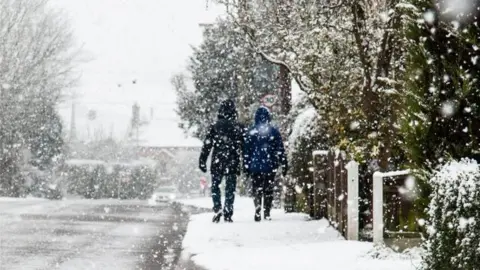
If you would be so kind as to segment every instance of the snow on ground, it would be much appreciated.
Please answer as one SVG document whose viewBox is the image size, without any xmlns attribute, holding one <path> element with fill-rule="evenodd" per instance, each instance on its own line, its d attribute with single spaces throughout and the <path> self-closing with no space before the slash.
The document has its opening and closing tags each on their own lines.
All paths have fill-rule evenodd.
<svg viewBox="0 0 480 270">
<path fill-rule="evenodd" d="M 306 216 L 302 214 L 286 214 L 281 210 L 273 210 L 272 215 L 273 221 L 264 221 L 257 223 L 253 222 L 254 205 L 250 198 L 237 198 L 235 206 L 234 224 L 226 223 L 212 224 L 211 219 L 211 213 L 195 215 L 191 217 L 187 232 L 183 242 L 184 256 L 192 256 L 192 260 L 198 265 L 209 270 L 266 269 L 305 269 L 392 270 L 405 270 L 418 268 L 420 262 L 418 256 L 410 256 L 380 251 L 373 247 L 373 243 L 347 241 L 342 238 L 337 231 L 330 227 L 326 220 L 308 221 Z M 210 208 L 212 204 L 210 198 L 200 198 L 179 201 L 184 204 L 205 208 Z M 378 256 L 380 252 L 388 255 Z"/>
<path fill-rule="evenodd" d="M 60 200 L 49 200 L 34 198 L 0 198 L 0 269 L 103 269 L 127 270 L 134 269 L 172 269 L 174 261 L 178 258 L 181 238 L 185 222 L 172 205 L 159 203 L 153 206 L 142 200 L 129 200 L 101 199 L 97 200 L 79 199 L 74 196 Z"/>
</svg>

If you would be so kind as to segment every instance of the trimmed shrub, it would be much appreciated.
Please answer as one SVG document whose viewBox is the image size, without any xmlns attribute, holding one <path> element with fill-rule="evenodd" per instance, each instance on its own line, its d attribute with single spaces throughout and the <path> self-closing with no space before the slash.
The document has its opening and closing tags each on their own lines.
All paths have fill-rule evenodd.
<svg viewBox="0 0 480 270">
<path fill-rule="evenodd" d="M 480 269 L 480 170 L 478 164 L 472 160 L 464 159 L 459 162 L 453 161 L 444 166 L 441 170 L 436 173 L 433 178 L 429 181 L 432 188 L 431 201 L 429 206 L 427 228 L 428 237 L 425 245 L 426 251 L 423 268 L 425 270 L 443 270 L 460 269 L 467 270 Z"/>
</svg>

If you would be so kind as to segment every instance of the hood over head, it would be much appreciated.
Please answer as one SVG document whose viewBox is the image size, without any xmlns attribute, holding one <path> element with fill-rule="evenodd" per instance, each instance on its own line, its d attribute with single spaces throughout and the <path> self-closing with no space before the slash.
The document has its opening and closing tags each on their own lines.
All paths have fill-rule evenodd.
<svg viewBox="0 0 480 270">
<path fill-rule="evenodd" d="M 262 106 L 263 107 L 258 108 L 255 115 L 255 124 L 265 124 L 270 122 L 271 120 L 270 112 L 269 111 L 267 108 Z"/>
<path fill-rule="evenodd" d="M 236 120 L 237 116 L 237 114 L 235 104 L 233 100 L 229 99 L 222 101 L 218 113 L 218 119 L 219 119 L 232 120 L 230 121 Z"/>
</svg>

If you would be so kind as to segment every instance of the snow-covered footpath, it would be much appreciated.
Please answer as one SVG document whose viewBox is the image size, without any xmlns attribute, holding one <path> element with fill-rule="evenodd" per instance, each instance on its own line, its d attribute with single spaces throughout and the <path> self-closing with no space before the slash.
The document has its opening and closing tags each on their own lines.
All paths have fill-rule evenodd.
<svg viewBox="0 0 480 270">
<path fill-rule="evenodd" d="M 420 264 L 419 256 L 414 255 L 410 256 L 387 251 L 374 249 L 372 243 L 345 241 L 325 220 L 315 221 L 307 221 L 306 216 L 302 214 L 286 214 L 281 210 L 275 210 L 272 214 L 273 221 L 263 221 L 257 224 L 253 220 L 253 202 L 248 198 L 237 198 L 235 205 L 234 223 L 211 223 L 211 213 L 192 215 L 183 244 L 184 256 L 190 256 L 195 264 L 209 270 L 240 270 L 273 269 L 277 270 L 286 269 L 311 269 L 386 270 L 402 270 L 417 269 Z M 179 201 L 184 204 L 204 208 L 211 208 L 211 202 L 209 198 L 202 198 Z"/>
</svg>

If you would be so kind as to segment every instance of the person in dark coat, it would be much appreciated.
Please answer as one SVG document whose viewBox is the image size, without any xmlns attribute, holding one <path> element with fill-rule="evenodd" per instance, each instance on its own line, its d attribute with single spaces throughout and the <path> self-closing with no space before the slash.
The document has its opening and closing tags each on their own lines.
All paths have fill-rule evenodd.
<svg viewBox="0 0 480 270">
<path fill-rule="evenodd" d="M 264 219 L 271 220 L 270 212 L 272 207 L 276 173 L 279 167 L 282 167 L 282 172 L 285 177 L 288 169 L 288 164 L 281 135 L 277 129 L 270 124 L 271 118 L 268 108 L 261 107 L 256 111 L 255 118 L 255 125 L 249 129 L 245 136 L 243 155 L 244 159 L 244 171 L 251 177 L 252 181 L 255 209 L 255 213 L 254 220 L 258 222 L 261 218 L 262 198 L 264 207 Z"/>
<path fill-rule="evenodd" d="M 199 165 L 200 170 L 206 173 L 207 169 L 206 163 L 211 151 L 212 152 L 211 165 L 210 170 L 212 177 L 211 191 L 212 195 L 214 216 L 212 222 L 219 222 L 223 213 L 226 222 L 233 222 L 232 218 L 233 214 L 233 207 L 235 195 L 237 175 L 239 175 L 241 170 L 240 163 L 241 151 L 243 140 L 243 131 L 241 125 L 237 123 L 237 112 L 233 100 L 226 100 L 221 103 L 219 110 L 217 122 L 211 126 L 209 131 L 204 141 L 200 156 Z M 226 180 L 225 195 L 225 203 L 222 214 L 222 209 L 220 185 L 224 176 Z"/>
</svg>

